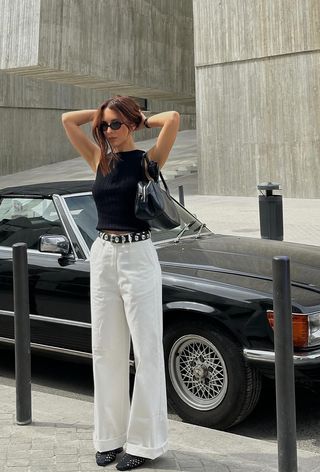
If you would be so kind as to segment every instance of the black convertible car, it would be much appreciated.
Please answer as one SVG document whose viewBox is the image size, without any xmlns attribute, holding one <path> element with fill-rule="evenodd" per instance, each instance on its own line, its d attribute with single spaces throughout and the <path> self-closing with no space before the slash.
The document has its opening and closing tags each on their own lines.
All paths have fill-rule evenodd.
<svg viewBox="0 0 320 472">
<path fill-rule="evenodd" d="M 272 256 L 287 255 L 291 260 L 293 327 L 294 335 L 294 358 L 296 379 L 307 382 L 320 381 L 320 252 L 319 247 L 215 234 L 183 207 L 176 202 L 181 218 L 181 226 L 169 231 L 153 230 L 152 238 L 157 249 L 162 268 L 163 286 L 164 343 L 169 403 L 185 421 L 221 429 L 225 429 L 244 419 L 253 409 L 259 397 L 262 375 L 274 376 L 272 277 Z M 8 188 L 0 190 L 0 343 L 14 343 L 14 321 L 12 263 L 12 245 L 17 242 L 26 242 L 28 247 L 31 333 L 32 348 L 72 356 L 91 358 L 91 334 L 89 292 L 89 260 L 91 244 L 97 236 L 96 226 L 97 216 L 91 192 L 93 181 L 69 181 Z"/>
</svg>

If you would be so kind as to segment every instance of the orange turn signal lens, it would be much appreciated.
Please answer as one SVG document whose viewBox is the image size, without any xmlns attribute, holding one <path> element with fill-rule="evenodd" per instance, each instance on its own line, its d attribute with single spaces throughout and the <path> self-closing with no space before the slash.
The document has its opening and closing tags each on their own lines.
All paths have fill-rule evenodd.
<svg viewBox="0 0 320 472">
<path fill-rule="evenodd" d="M 293 342 L 294 347 L 298 348 L 307 347 L 309 340 L 309 322 L 308 315 L 302 314 L 292 313 Z M 274 310 L 267 310 L 267 318 L 272 329 L 274 329 Z"/>
</svg>

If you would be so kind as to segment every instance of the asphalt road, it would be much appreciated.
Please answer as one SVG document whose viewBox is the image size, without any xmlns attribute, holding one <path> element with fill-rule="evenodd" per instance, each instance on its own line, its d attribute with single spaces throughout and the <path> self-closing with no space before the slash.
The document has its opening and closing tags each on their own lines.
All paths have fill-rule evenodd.
<svg viewBox="0 0 320 472">
<path fill-rule="evenodd" d="M 78 398 L 89 402 L 93 402 L 93 383 L 91 362 L 78 362 L 62 359 L 56 359 L 32 353 L 32 389 L 68 397 Z M 318 453 L 320 449 L 320 404 L 319 399 L 320 389 L 313 390 L 298 386 L 296 390 L 297 434 L 297 444 L 299 448 Z M 272 381 L 265 380 L 262 392 L 258 405 L 252 414 L 240 424 L 232 428 L 230 432 L 241 435 L 271 441 L 276 441 L 276 403 L 274 385 Z M 12 349 L 0 348 L 0 383 L 14 385 L 14 353 Z M 174 413 L 169 411 L 169 418 L 180 420 Z"/>
</svg>

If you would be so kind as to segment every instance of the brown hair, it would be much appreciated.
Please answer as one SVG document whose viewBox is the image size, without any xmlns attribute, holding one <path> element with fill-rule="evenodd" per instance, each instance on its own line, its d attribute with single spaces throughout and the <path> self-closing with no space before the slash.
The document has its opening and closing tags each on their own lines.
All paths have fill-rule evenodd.
<svg viewBox="0 0 320 472">
<path fill-rule="evenodd" d="M 139 105 L 132 97 L 117 95 L 102 103 L 98 108 L 92 124 L 92 134 L 95 141 L 101 149 L 100 165 L 103 175 L 108 174 L 114 166 L 115 162 L 119 160 L 119 156 L 114 152 L 110 143 L 101 128 L 101 124 L 103 121 L 103 113 L 106 107 L 119 113 L 128 129 L 132 123 L 138 127 L 141 122 L 141 111 Z M 108 151 L 110 146 L 110 153 Z"/>
</svg>

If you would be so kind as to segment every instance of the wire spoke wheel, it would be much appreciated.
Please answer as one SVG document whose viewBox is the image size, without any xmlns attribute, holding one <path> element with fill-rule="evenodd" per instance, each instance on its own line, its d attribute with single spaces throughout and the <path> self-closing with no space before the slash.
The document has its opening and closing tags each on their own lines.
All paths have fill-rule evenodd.
<svg viewBox="0 0 320 472">
<path fill-rule="evenodd" d="M 198 410 L 205 411 L 216 408 L 223 400 L 226 394 L 228 386 L 228 375 L 226 365 L 221 354 L 214 344 L 202 336 L 190 334 L 181 337 L 173 344 L 169 354 L 169 361 L 168 366 L 170 378 L 173 386 L 180 398 L 191 407 Z"/>
</svg>

